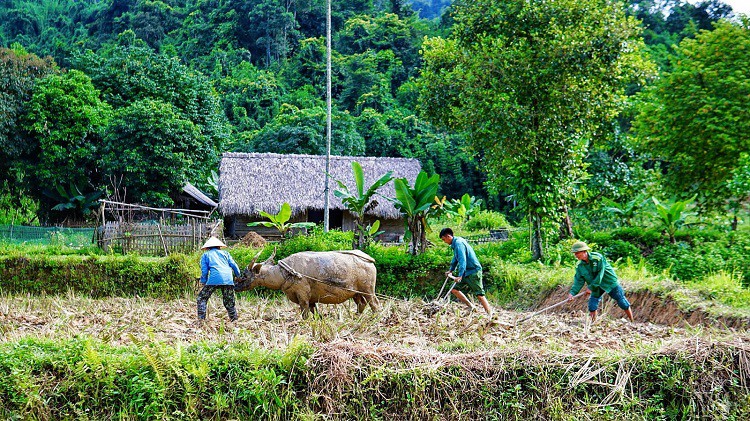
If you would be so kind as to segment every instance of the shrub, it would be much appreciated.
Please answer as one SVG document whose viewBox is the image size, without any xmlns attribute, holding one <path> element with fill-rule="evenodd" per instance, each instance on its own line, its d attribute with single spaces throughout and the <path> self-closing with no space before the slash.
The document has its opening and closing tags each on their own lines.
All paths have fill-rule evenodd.
<svg viewBox="0 0 750 421">
<path fill-rule="evenodd" d="M 641 252 L 638 247 L 628 242 L 621 240 L 614 240 L 602 248 L 602 251 L 607 258 L 612 262 L 621 259 L 625 260 L 629 258 L 634 261 L 641 259 Z"/>
<path fill-rule="evenodd" d="M 584 241 L 588 243 L 590 246 L 594 244 L 604 245 L 608 244 L 613 241 L 613 236 L 611 232 L 605 231 L 599 231 L 595 232 L 590 232 L 587 236 L 581 237 Z"/>
<path fill-rule="evenodd" d="M 310 234 L 304 235 L 298 235 L 279 243 L 270 243 L 266 244 L 262 251 L 258 260 L 261 261 L 271 255 L 275 248 L 276 252 L 275 260 L 283 259 L 294 253 L 305 251 L 321 251 L 344 250 L 351 249 L 353 234 L 352 232 L 343 232 L 339 230 L 331 230 L 327 233 L 323 232 L 322 228 L 316 228 Z M 254 248 L 238 245 L 228 250 L 239 266 L 244 267 L 250 263 L 259 250 Z"/>
<path fill-rule="evenodd" d="M 745 286 L 750 285 L 750 231 L 736 231 L 728 234 L 724 240 L 726 246 L 731 252 L 726 261 L 728 271 L 735 272 L 739 274 Z"/>
<path fill-rule="evenodd" d="M 0 225 L 8 225 L 13 224 L 17 225 L 26 224 L 30 224 L 36 220 L 36 215 L 39 209 L 39 203 L 28 195 L 22 190 L 18 196 L 11 193 L 10 182 L 6 180 L 2 182 L 0 190 L 0 220 Z"/>
<path fill-rule="evenodd" d="M 727 236 L 727 234 L 718 230 L 712 229 L 691 229 L 689 230 L 680 230 L 675 233 L 676 240 L 686 242 L 693 244 L 709 242 L 716 242 L 720 241 Z"/>
<path fill-rule="evenodd" d="M 558 266 L 564 264 L 569 265 L 574 264 L 577 260 L 571 250 L 572 244 L 578 240 L 572 239 L 566 239 L 546 248 L 544 260 L 546 264 L 549 264 Z M 591 243 L 590 246 L 594 244 L 595 243 Z"/>
<path fill-rule="evenodd" d="M 318 251 L 349 250 L 352 248 L 353 234 L 351 231 L 343 232 L 339 230 L 331 230 L 328 232 L 323 232 L 322 228 L 315 228 L 313 232 L 307 235 L 298 235 L 279 244 L 277 250 L 277 258 L 281 259 L 295 253 L 303 251 Z M 272 249 L 275 245 L 270 244 L 266 246 L 266 250 Z"/>
<path fill-rule="evenodd" d="M 659 230 L 653 229 L 645 230 L 639 227 L 624 227 L 611 231 L 612 239 L 626 241 L 638 247 L 642 251 L 648 251 L 666 242 L 667 238 L 663 236 Z"/>
<path fill-rule="evenodd" d="M 484 231 L 494 229 L 511 227 L 503 214 L 492 211 L 483 210 L 478 213 L 465 224 L 466 229 L 470 231 Z"/>
<path fill-rule="evenodd" d="M 371 245 L 365 251 L 376 260 L 376 266 L 378 273 L 377 289 L 379 293 L 401 297 L 432 296 L 437 293 L 445 278 L 443 273 L 448 270 L 452 256 L 450 247 L 435 247 L 429 248 L 423 253 L 415 256 L 405 252 L 402 247 L 386 247 L 379 245 Z"/>
<path fill-rule="evenodd" d="M 679 280 L 690 280 L 723 270 L 725 266 L 725 261 L 723 257 L 719 246 L 714 243 L 706 244 L 698 248 L 692 248 L 689 244 L 681 242 L 682 243 L 668 244 L 655 248 L 653 253 L 649 257 L 649 262 L 656 267 L 663 269 L 668 269 L 673 276 Z"/>
<path fill-rule="evenodd" d="M 199 272 L 198 263 L 188 256 L 176 254 L 165 258 L 147 258 L 135 256 L 34 256 L 26 257 L 20 256 L 0 257 L 0 289 L 3 293 L 62 294 L 70 290 L 94 297 L 139 295 L 169 298 L 180 296 L 192 289 Z"/>
<path fill-rule="evenodd" d="M 475 250 L 481 262 L 484 262 L 483 258 L 488 258 L 484 260 L 498 260 L 522 263 L 530 262 L 531 258 L 531 254 L 529 244 L 529 234 L 527 230 L 512 231 L 507 241 L 487 243 L 475 246 Z"/>
</svg>

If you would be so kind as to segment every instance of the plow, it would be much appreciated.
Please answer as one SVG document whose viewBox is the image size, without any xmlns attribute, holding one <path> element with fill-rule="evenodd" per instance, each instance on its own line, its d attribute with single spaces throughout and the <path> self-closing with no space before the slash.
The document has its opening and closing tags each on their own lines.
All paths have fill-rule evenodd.
<svg viewBox="0 0 750 421">
<path fill-rule="evenodd" d="M 430 302 L 425 304 L 424 309 L 425 314 L 430 317 L 436 314 L 442 310 L 450 301 L 450 295 L 452 290 L 455 286 L 457 282 L 455 277 L 451 275 L 448 275 L 443 283 L 439 293 L 438 293 L 436 298 Z M 443 292 L 449 280 L 453 281 L 452 285 L 448 288 L 444 295 Z"/>
</svg>

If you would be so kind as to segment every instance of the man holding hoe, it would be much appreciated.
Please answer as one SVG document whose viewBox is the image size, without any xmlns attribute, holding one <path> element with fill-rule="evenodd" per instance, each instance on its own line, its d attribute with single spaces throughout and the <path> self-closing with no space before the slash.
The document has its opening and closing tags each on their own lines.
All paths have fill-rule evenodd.
<svg viewBox="0 0 750 421">
<path fill-rule="evenodd" d="M 586 243 L 577 240 L 572 246 L 572 251 L 579 262 L 577 266 L 573 284 L 569 293 L 568 300 L 572 299 L 582 288 L 584 284 L 588 285 L 590 295 L 588 303 L 588 307 L 592 323 L 596 318 L 596 313 L 602 295 L 606 292 L 615 300 L 631 322 L 634 320 L 632 310 L 629 302 L 625 297 L 624 292 L 612 267 L 601 253 L 592 252 Z"/>
<path fill-rule="evenodd" d="M 457 275 L 455 278 L 456 284 L 455 288 L 451 290 L 452 294 L 467 306 L 473 309 L 474 307 L 460 289 L 465 289 L 470 290 L 475 295 L 487 314 L 491 317 L 493 313 L 487 300 L 486 299 L 482 281 L 482 268 L 472 247 L 463 238 L 454 236 L 451 228 L 443 228 L 440 233 L 440 238 L 453 249 L 454 255 L 450 266 L 450 270 L 446 272 L 446 276 Z"/>
</svg>

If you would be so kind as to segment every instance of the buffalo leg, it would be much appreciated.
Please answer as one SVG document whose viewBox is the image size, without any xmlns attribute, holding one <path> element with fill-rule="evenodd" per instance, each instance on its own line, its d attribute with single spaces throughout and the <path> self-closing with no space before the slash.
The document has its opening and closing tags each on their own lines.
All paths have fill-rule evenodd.
<svg viewBox="0 0 750 421">
<path fill-rule="evenodd" d="M 375 294 L 374 290 L 364 294 L 363 295 L 366 301 L 370 306 L 372 311 L 375 312 L 379 312 L 380 310 L 380 305 L 378 299 Z"/>
<path fill-rule="evenodd" d="M 296 296 L 297 300 L 294 302 L 297 302 L 301 310 L 302 315 L 303 319 L 307 319 L 309 317 L 311 308 L 309 301 L 304 299 L 298 294 Z"/>
<path fill-rule="evenodd" d="M 353 298 L 357 306 L 357 313 L 361 314 L 364 310 L 367 304 L 366 300 L 362 294 L 354 294 Z"/>
</svg>

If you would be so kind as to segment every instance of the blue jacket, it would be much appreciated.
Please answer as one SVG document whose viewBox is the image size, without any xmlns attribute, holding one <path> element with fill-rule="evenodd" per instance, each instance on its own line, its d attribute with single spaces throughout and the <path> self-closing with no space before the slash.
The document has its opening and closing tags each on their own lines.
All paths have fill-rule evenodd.
<svg viewBox="0 0 750 421">
<path fill-rule="evenodd" d="M 451 262 L 450 271 L 454 273 L 454 275 L 464 277 L 478 272 L 482 270 L 482 266 L 479 262 L 473 249 L 464 238 L 454 236 L 451 245 L 450 245 L 454 252 L 454 256 Z"/>
<path fill-rule="evenodd" d="M 233 274 L 240 277 L 240 272 L 239 268 L 229 253 L 218 248 L 210 248 L 201 256 L 201 274 L 200 283 L 210 285 L 234 285 L 233 278 Z"/>
</svg>

